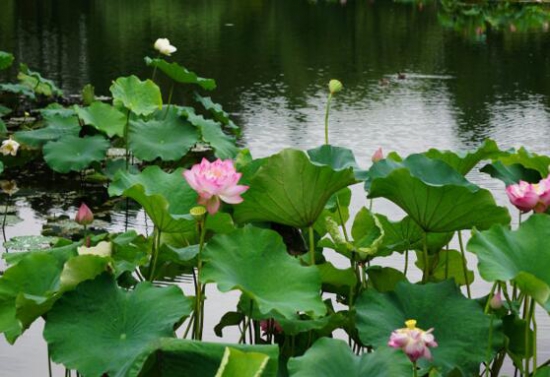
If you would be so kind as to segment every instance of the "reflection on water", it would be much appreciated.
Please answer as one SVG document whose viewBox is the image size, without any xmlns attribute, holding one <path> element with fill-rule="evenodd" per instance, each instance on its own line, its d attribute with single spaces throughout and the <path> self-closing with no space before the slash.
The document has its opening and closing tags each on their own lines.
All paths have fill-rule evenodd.
<svg viewBox="0 0 550 377">
<path fill-rule="evenodd" d="M 397 4 L 380 0 L 312 3 L 296 0 L 4 0 L 0 3 L 0 50 L 12 51 L 19 59 L 58 83 L 68 93 L 76 93 L 87 83 L 93 83 L 99 93 L 106 94 L 113 78 L 134 73 L 146 78 L 152 73 L 144 66 L 143 56 L 153 54 L 151 44 L 157 37 L 167 37 L 179 50 L 172 58 L 206 77 L 216 78 L 219 87 L 212 96 L 229 111 L 243 128 L 242 145 L 250 148 L 254 156 L 265 156 L 285 147 L 310 148 L 323 142 L 323 116 L 329 78 L 339 78 L 346 88 L 333 100 L 330 136 L 332 143 L 354 149 L 361 167 L 369 167 L 371 154 L 380 146 L 406 154 L 432 147 L 462 149 L 474 146 L 487 137 L 494 138 L 503 148 L 521 144 L 536 152 L 550 154 L 550 35 L 543 27 L 531 30 L 516 22 L 513 27 L 485 28 L 480 35 L 477 22 L 455 16 L 446 17 L 446 9 L 435 3 Z M 57 176 L 46 185 L 38 178 L 28 177 L 15 197 L 22 223 L 8 228 L 8 236 L 39 233 L 48 216 L 73 215 L 83 198 L 101 212 L 101 205 L 107 198 L 105 191 L 81 186 L 79 182 L 60 181 Z M 11 347 L 0 341 L 3 365 L 21 366 L 35 348 L 33 339 L 40 339 L 40 329 L 20 339 L 21 346 Z M 126 227 L 147 231 L 143 211 L 133 207 L 127 217 L 120 202 L 116 210 L 104 213 L 102 219 L 112 222 L 111 230 L 121 231 Z M 43 354 L 38 354 L 36 364 L 40 369 L 2 369 L 0 376 L 44 375 Z M 501 183 L 474 172 L 472 180 L 495 191 L 500 204 L 506 203 Z M 538 324 L 545 334 L 540 346 L 542 361 L 550 356 L 550 329 L 548 321 Z M 234 308 L 234 296 L 209 303 L 218 314 Z M 378 200 L 374 209 L 397 217 L 400 213 L 388 204 Z M 354 201 L 355 210 L 365 203 L 361 190 L 356 189 Z M 476 292 L 481 295 L 489 289 L 477 278 Z M 383 263 L 401 266 L 401 259 L 387 258 Z M 179 100 L 185 102 L 190 93 L 178 93 Z M 206 327 L 211 329 L 218 319 L 217 314 Z"/>
</svg>

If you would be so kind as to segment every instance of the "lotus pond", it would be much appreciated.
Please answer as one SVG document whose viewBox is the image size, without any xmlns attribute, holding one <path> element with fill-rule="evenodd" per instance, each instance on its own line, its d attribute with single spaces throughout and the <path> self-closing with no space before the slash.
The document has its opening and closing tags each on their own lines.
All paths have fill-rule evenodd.
<svg viewBox="0 0 550 377">
<path fill-rule="evenodd" d="M 550 101 L 548 10 L 544 5 L 433 3 L 262 1 L 184 1 L 166 0 L 85 2 L 6 0 L 0 7 L 0 105 L 3 264 L 0 288 L 1 376 L 505 376 L 546 376 L 550 374 L 550 157 L 547 150 Z"/>
</svg>

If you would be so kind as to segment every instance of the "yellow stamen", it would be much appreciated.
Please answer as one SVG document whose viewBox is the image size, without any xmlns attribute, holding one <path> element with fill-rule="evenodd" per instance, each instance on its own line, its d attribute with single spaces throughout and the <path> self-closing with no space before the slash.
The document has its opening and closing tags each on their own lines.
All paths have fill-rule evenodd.
<svg viewBox="0 0 550 377">
<path fill-rule="evenodd" d="M 411 320 L 407 320 L 405 323 L 408 329 L 412 330 L 416 328 L 416 325 L 417 321 L 413 319 L 409 319 Z"/>
</svg>

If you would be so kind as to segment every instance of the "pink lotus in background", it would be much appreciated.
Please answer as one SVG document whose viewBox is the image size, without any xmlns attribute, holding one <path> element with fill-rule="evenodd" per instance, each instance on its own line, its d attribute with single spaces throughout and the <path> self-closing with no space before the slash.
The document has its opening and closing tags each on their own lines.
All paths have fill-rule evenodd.
<svg viewBox="0 0 550 377">
<path fill-rule="evenodd" d="M 497 310 L 503 307 L 503 304 L 501 292 L 498 292 L 494 294 L 489 303 L 490 307 L 494 310 Z"/>
<path fill-rule="evenodd" d="M 205 206 L 210 214 L 214 214 L 219 210 L 220 204 L 220 200 L 230 204 L 237 204 L 243 201 L 241 194 L 248 190 L 249 186 L 238 185 L 238 182 L 241 177 L 241 173 L 236 172 L 235 168 L 231 160 L 227 160 L 223 161 L 219 159 L 211 163 L 204 157 L 200 164 L 196 164 L 189 170 L 184 171 L 183 175 L 187 182 L 199 195 L 198 203 Z"/>
<path fill-rule="evenodd" d="M 438 345 L 432 333 L 433 328 L 426 331 L 416 327 L 416 320 L 407 320 L 405 328 L 398 329 L 392 332 L 388 345 L 393 348 L 402 349 L 414 364 L 419 358 L 431 359 L 431 353 L 428 347 L 437 347 Z"/>
<path fill-rule="evenodd" d="M 550 174 L 547 178 L 543 179 L 537 184 L 531 184 L 522 180 L 517 184 L 510 185 L 506 188 L 506 192 L 512 204 L 522 211 L 527 212 L 533 210 L 538 213 L 545 212 L 550 205 Z"/>
<path fill-rule="evenodd" d="M 384 157 L 384 156 L 382 148 L 380 148 L 382 147 L 378 148 L 372 156 L 372 162 L 377 162 L 385 158 Z"/>
<path fill-rule="evenodd" d="M 93 222 L 94 218 L 93 214 L 89 207 L 84 203 L 82 203 L 75 217 L 75 221 L 79 224 L 85 226 L 90 224 Z"/>
</svg>

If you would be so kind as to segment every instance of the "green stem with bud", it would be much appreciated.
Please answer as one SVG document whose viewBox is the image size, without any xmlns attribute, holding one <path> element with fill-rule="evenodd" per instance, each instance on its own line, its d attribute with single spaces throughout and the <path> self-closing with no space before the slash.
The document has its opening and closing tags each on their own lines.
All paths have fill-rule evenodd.
<svg viewBox="0 0 550 377">
<path fill-rule="evenodd" d="M 328 123 L 329 118 L 330 106 L 332 97 L 332 93 L 329 93 L 329 94 L 326 106 L 325 119 L 325 144 L 329 144 L 329 136 L 328 132 L 329 128 L 329 121 Z"/>
</svg>

